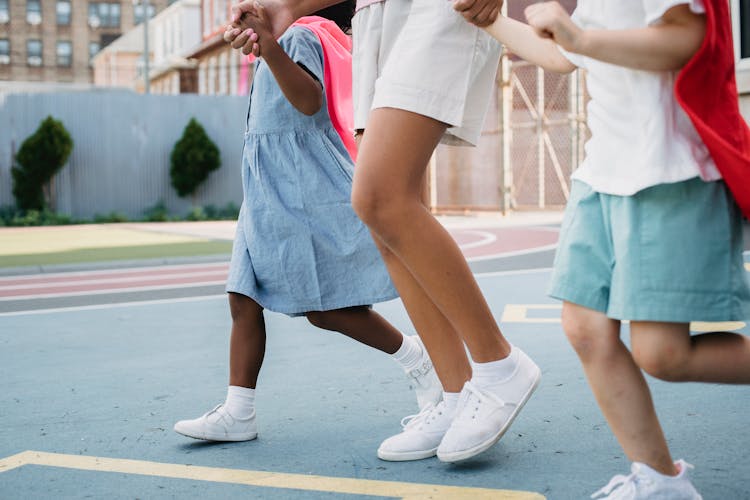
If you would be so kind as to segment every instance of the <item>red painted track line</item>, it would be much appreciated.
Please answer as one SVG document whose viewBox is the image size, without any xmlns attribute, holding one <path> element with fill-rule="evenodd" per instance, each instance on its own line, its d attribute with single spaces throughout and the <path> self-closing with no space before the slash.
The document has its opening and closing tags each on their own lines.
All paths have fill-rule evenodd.
<svg viewBox="0 0 750 500">
<path fill-rule="evenodd" d="M 151 289 L 161 289 L 205 286 L 225 282 L 228 273 L 229 262 L 172 265 L 144 268 L 134 268 L 41 274 L 24 276 L 0 277 L 0 300 L 18 300 L 48 297 L 124 292 Z M 530 252 L 552 246 L 557 242 L 558 234 L 556 230 L 548 228 L 473 228 L 451 230 L 451 234 L 462 248 L 465 256 L 469 259 L 489 258 L 526 251 Z"/>
</svg>

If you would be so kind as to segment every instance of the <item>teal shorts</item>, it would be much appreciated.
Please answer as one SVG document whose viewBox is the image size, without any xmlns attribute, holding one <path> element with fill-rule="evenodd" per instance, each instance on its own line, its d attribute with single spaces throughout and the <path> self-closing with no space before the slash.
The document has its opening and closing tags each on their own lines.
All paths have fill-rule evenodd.
<svg viewBox="0 0 750 500">
<path fill-rule="evenodd" d="M 681 182 L 654 186 L 630 196 L 618 196 L 599 193 L 583 182 L 574 181 L 561 230 L 549 296 L 605 313 L 610 319 L 671 322 L 747 320 L 750 316 L 750 289 L 743 261 L 742 223 L 739 211 L 723 182 L 706 182 L 696 178 Z"/>
</svg>

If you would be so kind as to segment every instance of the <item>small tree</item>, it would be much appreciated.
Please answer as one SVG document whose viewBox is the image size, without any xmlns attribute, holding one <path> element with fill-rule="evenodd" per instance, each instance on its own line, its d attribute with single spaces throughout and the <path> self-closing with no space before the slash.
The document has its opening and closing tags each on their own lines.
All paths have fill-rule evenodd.
<svg viewBox="0 0 750 500">
<path fill-rule="evenodd" d="M 207 178 L 210 173 L 220 167 L 220 153 L 218 148 L 208 136 L 203 128 L 195 119 L 191 118 L 184 131 L 182 136 L 175 145 L 171 154 L 171 165 L 170 170 L 171 182 L 180 197 L 194 194 L 197 189 Z"/>
<path fill-rule="evenodd" d="M 66 163 L 71 153 L 73 146 L 72 138 L 62 123 L 49 116 L 41 122 L 38 129 L 24 141 L 15 157 L 16 165 L 12 169 L 13 186 L 12 190 L 18 207 L 23 210 L 42 210 L 49 205 L 53 194 L 53 178 Z"/>
</svg>

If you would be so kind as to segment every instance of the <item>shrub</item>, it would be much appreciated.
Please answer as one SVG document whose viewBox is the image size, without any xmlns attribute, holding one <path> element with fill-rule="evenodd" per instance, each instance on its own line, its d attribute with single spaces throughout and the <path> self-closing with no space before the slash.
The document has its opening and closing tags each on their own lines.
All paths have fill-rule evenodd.
<svg viewBox="0 0 750 500">
<path fill-rule="evenodd" d="M 197 189 L 207 178 L 210 173 L 220 167 L 220 153 L 217 147 L 207 135 L 204 128 L 192 117 L 182 136 L 174 146 L 170 159 L 170 170 L 171 182 L 180 197 L 183 197 L 194 194 Z"/>
<path fill-rule="evenodd" d="M 113 211 L 107 214 L 95 214 L 93 220 L 96 223 L 115 223 L 128 222 L 129 220 L 128 216 L 124 214 L 117 212 Z"/>
<path fill-rule="evenodd" d="M 36 131 L 23 142 L 15 158 L 16 165 L 12 169 L 13 186 L 12 190 L 18 207 L 22 210 L 42 210 L 49 205 L 49 196 L 51 192 L 50 183 L 59 170 L 66 164 L 73 147 L 73 142 L 70 135 L 61 122 L 48 116 L 40 125 Z M 45 188 L 48 193 L 45 197 Z"/>
<path fill-rule="evenodd" d="M 144 212 L 144 220 L 151 222 L 164 222 L 169 220 L 168 211 L 162 199 L 154 205 L 148 208 Z"/>
</svg>

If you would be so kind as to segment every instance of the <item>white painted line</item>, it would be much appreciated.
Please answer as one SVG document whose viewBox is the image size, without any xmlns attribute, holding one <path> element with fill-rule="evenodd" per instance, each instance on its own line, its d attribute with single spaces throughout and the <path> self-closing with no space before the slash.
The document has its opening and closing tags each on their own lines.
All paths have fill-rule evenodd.
<svg viewBox="0 0 750 500">
<path fill-rule="evenodd" d="M 465 250 L 478 247 L 487 245 L 496 241 L 497 241 L 497 236 L 489 232 L 484 231 L 472 230 L 462 231 L 462 234 L 472 234 L 480 236 L 481 238 L 480 240 L 475 242 L 469 243 L 463 245 L 459 245 L 460 250 Z"/>
<path fill-rule="evenodd" d="M 147 280 L 160 279 L 191 278 L 196 277 L 213 276 L 224 271 L 222 268 L 217 270 L 209 270 L 197 272 L 187 272 L 177 271 L 174 273 L 151 276 L 144 275 L 113 278 L 103 278 L 81 279 L 66 281 L 62 281 L 43 283 L 4 285 L 0 284 L 0 292 L 13 290 L 73 286 L 79 285 L 96 284 L 121 283 L 129 283 Z"/>
<path fill-rule="evenodd" d="M 113 309 L 118 308 L 140 306 L 192 302 L 196 302 L 206 300 L 226 299 L 226 294 L 208 295 L 166 299 L 158 299 L 139 301 L 113 303 L 82 306 L 77 306 L 54 308 L 30 310 L 6 312 L 0 313 L 0 317 L 30 316 L 66 312 L 72 312 Z"/>
<path fill-rule="evenodd" d="M 172 270 L 202 268 L 229 268 L 229 262 L 209 262 L 205 263 L 181 264 L 170 265 L 130 267 L 125 268 L 103 269 L 80 271 L 45 273 L 41 273 L 13 276 L 14 275 L 0 277 L 0 283 L 6 281 L 29 280 L 44 278 L 71 277 L 84 276 L 86 277 L 104 274 L 125 274 L 133 272 L 146 272 L 168 270 Z"/>
<path fill-rule="evenodd" d="M 487 260 L 525 255 L 546 251 L 557 249 L 557 244 L 552 244 L 550 245 L 540 246 L 522 250 L 508 252 L 504 252 L 496 254 L 484 255 L 476 257 L 467 258 L 468 262 L 482 261 Z"/>
<path fill-rule="evenodd" d="M 552 268 L 538 268 L 534 269 L 511 270 L 507 271 L 497 271 L 481 273 L 475 273 L 475 277 L 482 278 L 500 276 L 508 276 L 524 274 L 534 274 L 552 271 Z"/>
<path fill-rule="evenodd" d="M 109 294 L 138 292 L 159 290 L 176 289 L 192 288 L 205 286 L 222 285 L 226 284 L 226 279 L 219 280 L 191 283 L 186 284 L 160 285 L 126 288 L 106 289 L 90 291 L 60 293 L 24 295 L 4 297 L 0 297 L 0 302 L 6 302 L 20 300 L 55 298 Z"/>
</svg>

